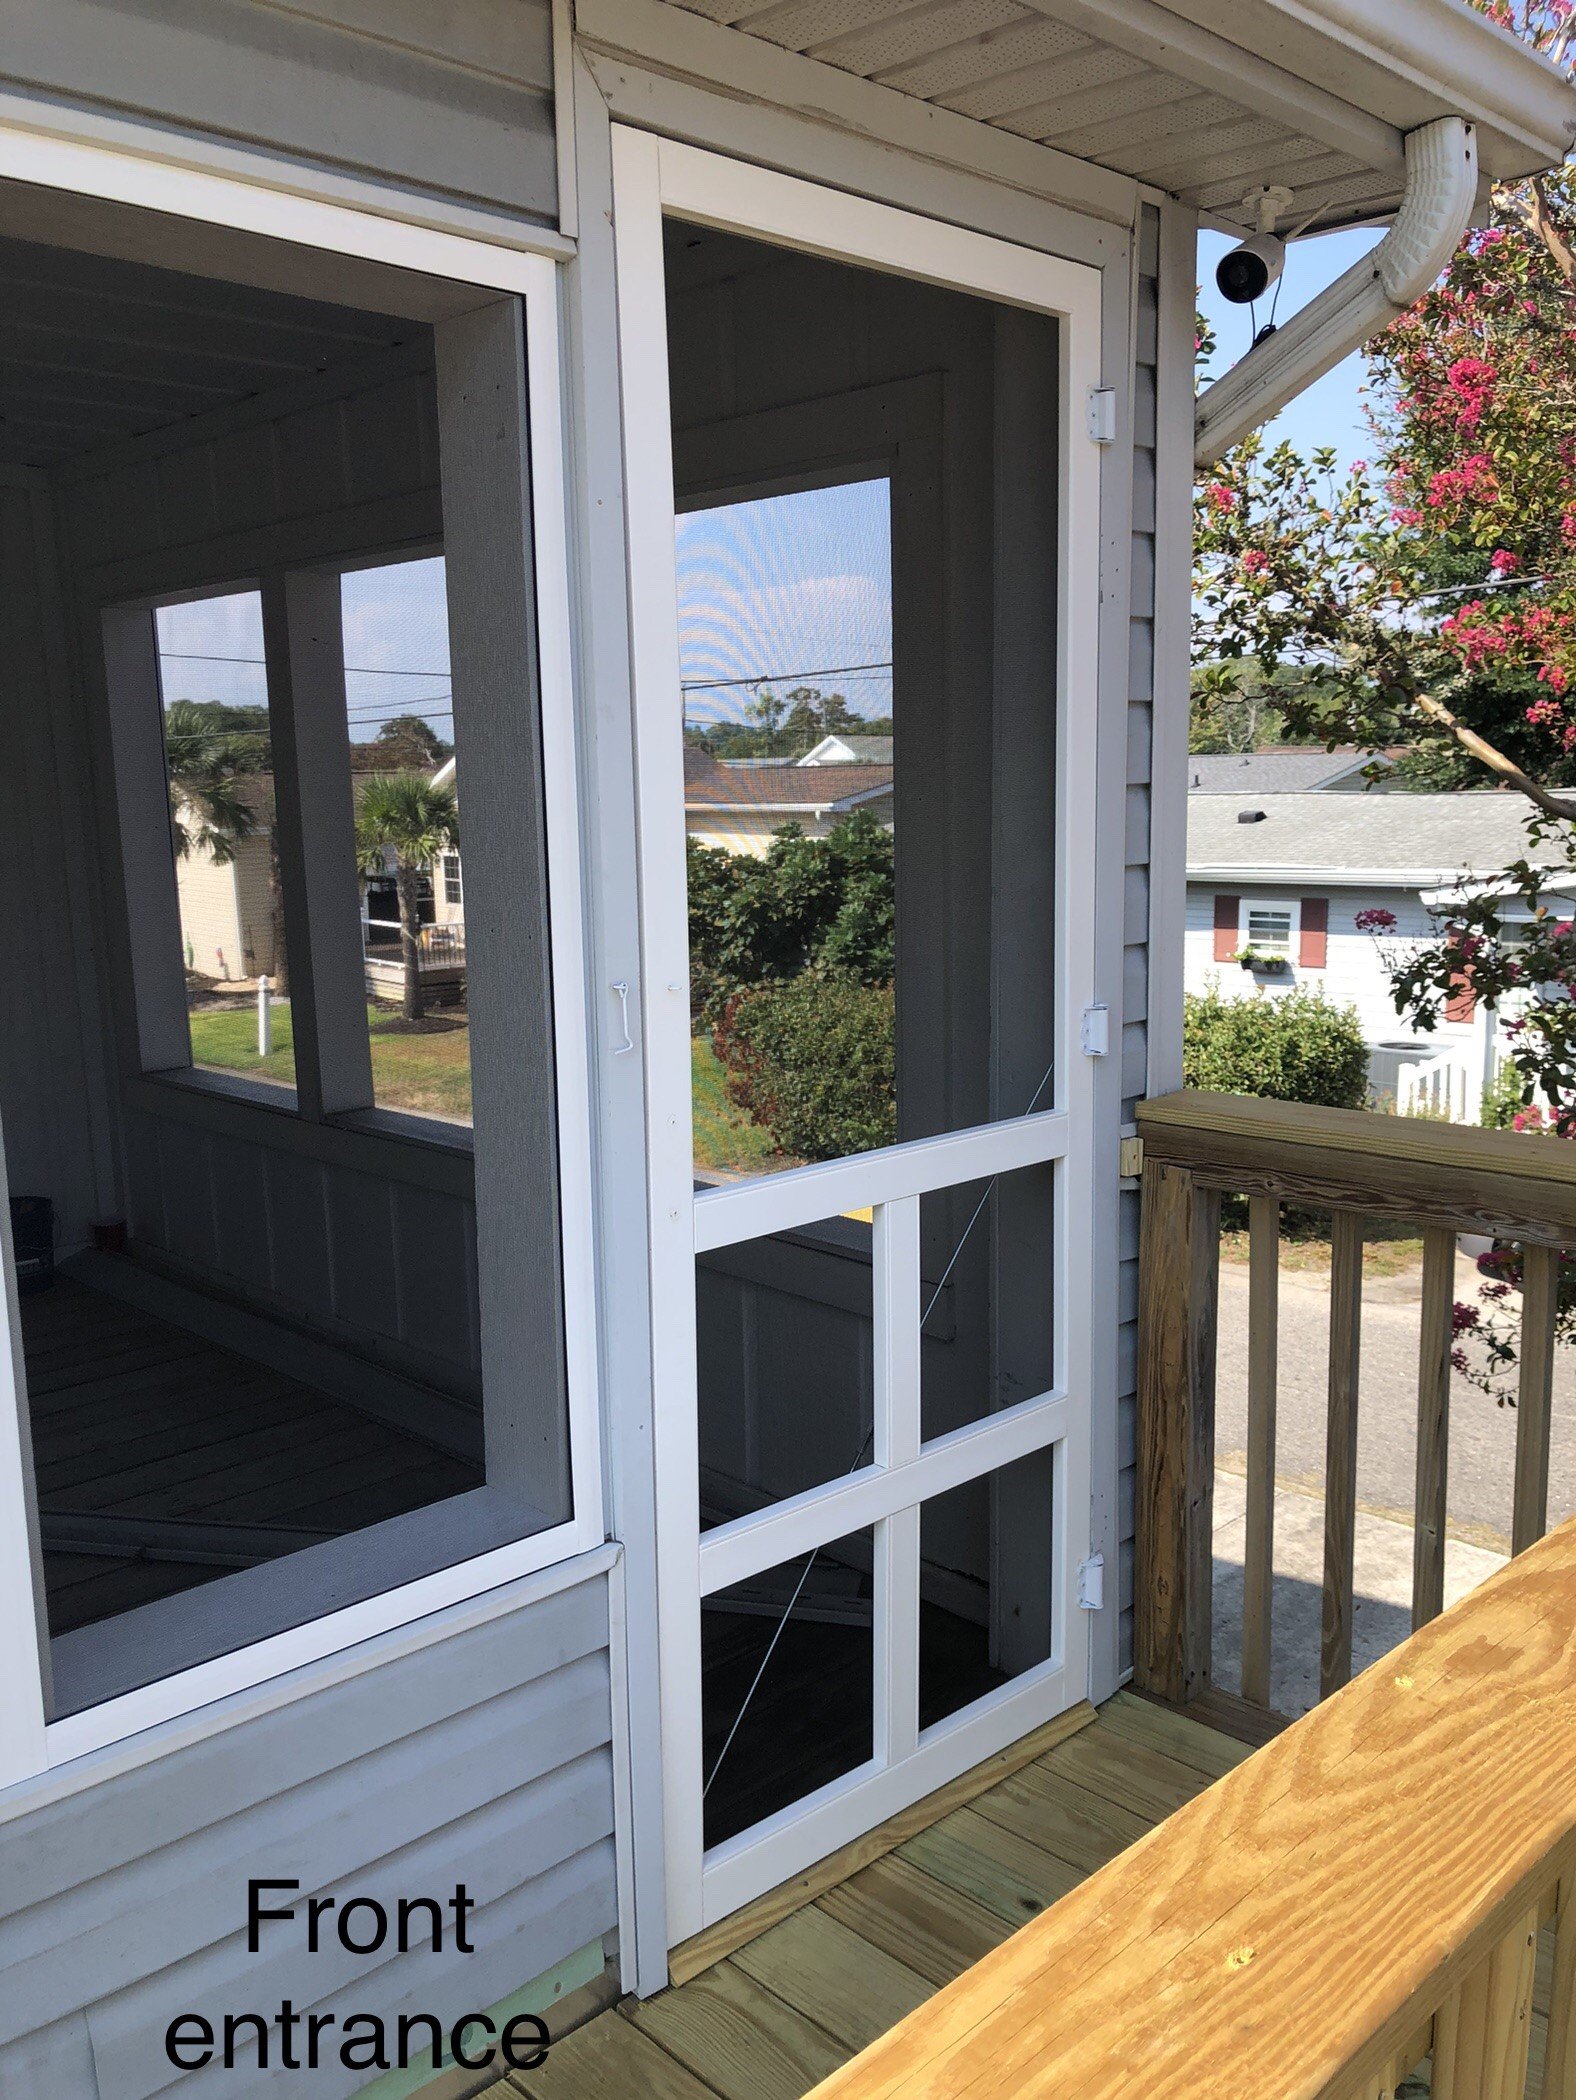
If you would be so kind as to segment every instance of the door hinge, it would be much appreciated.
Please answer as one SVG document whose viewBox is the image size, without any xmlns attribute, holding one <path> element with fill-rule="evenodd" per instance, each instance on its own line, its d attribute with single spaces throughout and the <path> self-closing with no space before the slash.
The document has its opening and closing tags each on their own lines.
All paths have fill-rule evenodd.
<svg viewBox="0 0 1576 2100">
<path fill-rule="evenodd" d="M 1097 387 L 1089 389 L 1087 397 L 1087 428 L 1090 439 L 1097 444 L 1106 445 L 1114 443 L 1117 435 L 1117 397 L 1114 388 Z"/>
<path fill-rule="evenodd" d="M 1133 1134 L 1122 1136 L 1119 1141 L 1119 1177 L 1123 1179 L 1137 1178 L 1141 1175 L 1143 1167 L 1143 1141 L 1141 1135 Z"/>
<path fill-rule="evenodd" d="M 1081 1562 L 1078 1571 L 1078 1603 L 1081 1610 L 1098 1611 L 1104 1609 L 1104 1556 L 1096 1552 Z"/>
<path fill-rule="evenodd" d="M 1081 1047 L 1083 1054 L 1089 1057 L 1103 1057 L 1109 1054 L 1109 1009 L 1105 1002 L 1096 1002 L 1083 1008 L 1081 1027 Z"/>
</svg>

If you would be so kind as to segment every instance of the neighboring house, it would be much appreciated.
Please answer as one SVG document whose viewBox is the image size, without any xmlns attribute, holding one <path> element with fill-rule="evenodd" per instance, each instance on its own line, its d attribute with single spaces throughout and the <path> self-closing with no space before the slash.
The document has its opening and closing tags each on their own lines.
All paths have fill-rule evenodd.
<svg viewBox="0 0 1576 2100">
<path fill-rule="evenodd" d="M 892 739 L 846 739 L 853 744 L 885 747 L 884 759 L 845 758 L 824 748 L 846 740 L 830 738 L 801 760 L 787 764 L 772 760 L 718 761 L 700 747 L 687 744 L 683 757 L 686 832 L 704 844 L 737 853 L 764 855 L 775 832 L 791 823 L 812 837 L 823 837 L 857 810 L 866 811 L 890 830 L 893 820 Z M 812 782 L 803 777 L 807 767 L 816 775 Z"/>
<path fill-rule="evenodd" d="M 181 935 L 188 971 L 225 984 L 273 974 L 275 941 L 271 836 L 267 816 L 272 790 L 271 782 L 247 784 L 256 816 L 254 830 L 233 842 L 229 859 L 220 859 L 203 843 L 195 843 L 175 863 Z"/>
<path fill-rule="evenodd" d="M 1191 754 L 1188 761 L 1190 793 L 1372 792 L 1389 786 L 1384 776 L 1392 770 L 1392 760 L 1352 750 L 1309 750 L 1295 747 L 1237 754 Z"/>
<path fill-rule="evenodd" d="M 22 906 L 0 916 L 0 1117 L 8 1188 L 55 1224 L 55 1282 L 25 1297 L 0 1273 L 0 2092 L 6 2100 L 351 2100 L 383 2060 L 339 2053 L 354 2020 L 458 2026 L 546 2008 L 553 2027 L 720 1958 L 812 1888 L 827 1901 L 702 1977 L 696 2017 L 604 2026 L 616 2063 L 566 2045 L 525 2091 L 786 2094 L 812 2084 L 918 1993 L 903 1905 L 939 1978 L 1078 1872 L 966 1807 L 935 1834 L 995 1906 L 946 1917 L 944 1883 L 883 1852 L 1053 1743 L 1148 1814 L 1183 1797 L 1155 1743 L 1221 1770 L 1214 1738 L 1138 1702 L 1064 1744 L 1203 1605 L 1203 1635 L 1163 1681 L 1179 1703 L 1208 1690 L 1209 1483 L 1156 1491 L 1153 1450 L 1209 1454 L 1199 1312 L 1149 1323 L 1140 1433 L 1138 1114 L 1180 1085 L 1193 475 L 1423 291 L 1492 183 L 1562 164 L 1576 134 L 1576 92 L 1520 42 L 1457 0 L 899 0 L 791 7 L 638 1 L 28 0 L 0 33 L 0 611 L 0 838 Z M 890 823 L 898 782 L 894 1145 L 696 1190 L 685 831 L 753 851 L 786 819 L 818 833 L 861 808 Z M 347 619 L 345 580 L 442 557 L 448 644 L 397 691 L 453 710 L 464 781 L 465 947 L 471 1125 L 380 1099 L 391 1061 L 436 1067 L 445 1044 L 369 1033 L 345 688 L 405 618 L 396 578 Z M 265 662 L 292 1003 L 293 1086 L 192 1068 L 159 693 L 159 616 L 197 603 L 222 655 L 238 597 Z M 716 567 L 719 654 L 753 673 L 783 585 L 858 611 L 864 580 L 779 562 L 778 497 L 828 502 L 878 473 L 888 485 L 897 748 L 805 767 L 684 758 L 675 511 L 749 506 Z M 1283 230 L 1390 226 L 1382 247 L 1298 312 L 1292 267 L 1277 329 L 1195 394 L 1198 227 L 1256 228 L 1263 184 L 1292 188 Z M 1212 841 L 1210 893 L 1298 900 L 1284 938 L 1298 957 L 1338 888 L 1306 821 L 1378 804 L 1313 793 L 1234 859 Z M 1186 1955 L 1252 2026 L 1268 1991 L 1384 1965 L 1395 1872 L 1346 1972 L 1275 1944 L 1239 1978 L 1225 1926 Z M 964 2033 L 940 2085 L 1045 2089 L 1031 1945 L 1012 2018 Z M 1143 1240 L 1175 1278 L 1210 1274 L 1191 1178 L 1145 1167 Z M 1442 1843 L 1484 1952 L 1541 1896 Z M 1111 1934 L 1145 1935 L 1141 1910 L 1089 1939 L 1094 1996 L 1156 1996 Z M 1251 1865 L 1299 1932 L 1319 1893 L 1291 1848 Z M 1040 1804 L 1033 1825 L 1090 1865 L 1112 1820 Z M 1375 878 L 1449 877 L 1473 852 L 1411 841 Z M 1482 1672 L 1432 1699 L 1466 1735 Z M 849 1915 L 892 1950 L 866 1989 Z M 1301 2084 L 1358 2089 L 1311 2041 Z M 1169 1885 L 1148 1940 L 1189 1940 Z M 840 1911 L 829 1884 L 875 1859 Z M 1297 1826 L 1337 1842 L 1327 1802 Z"/>
<path fill-rule="evenodd" d="M 829 734 L 794 762 L 801 766 L 858 763 L 892 766 L 893 758 L 893 736 L 850 734 Z"/>
<path fill-rule="evenodd" d="M 1213 985 L 1231 997 L 1303 986 L 1355 1007 L 1375 1058 L 1375 1084 L 1392 1089 L 1398 1062 L 1472 1042 L 1481 1025 L 1469 985 L 1447 1003 L 1440 1028 L 1429 1038 L 1398 1017 L 1389 987 L 1385 952 L 1434 935 L 1459 888 L 1476 889 L 1529 851 L 1525 828 L 1530 806 L 1513 792 L 1353 795 L 1310 787 L 1299 793 L 1189 793 L 1185 990 L 1197 993 Z M 1381 936 L 1358 925 L 1361 915 L 1376 911 L 1392 913 L 1395 927 Z M 1245 968 L 1235 958 L 1251 950 L 1257 966 Z"/>
</svg>

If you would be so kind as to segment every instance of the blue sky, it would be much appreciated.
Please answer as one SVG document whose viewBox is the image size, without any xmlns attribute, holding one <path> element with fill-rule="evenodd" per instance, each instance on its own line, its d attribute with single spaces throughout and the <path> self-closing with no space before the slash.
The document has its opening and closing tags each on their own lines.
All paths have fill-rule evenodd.
<svg viewBox="0 0 1576 2100">
<path fill-rule="evenodd" d="M 781 693 L 800 683 L 843 694 L 853 711 L 872 717 L 890 715 L 892 638 L 889 484 L 885 477 L 828 488 L 771 496 L 681 515 L 676 522 L 681 671 L 687 720 L 702 724 L 737 720 L 759 682 L 772 683 Z"/>
<path fill-rule="evenodd" d="M 1290 404 L 1268 428 L 1276 439 L 1286 438 L 1303 453 L 1321 445 L 1333 445 L 1343 468 L 1356 458 L 1368 458 L 1373 443 L 1364 420 L 1361 393 L 1365 370 L 1361 354 L 1353 354 Z M 1314 236 L 1292 243 L 1281 284 L 1278 317 L 1282 322 L 1376 244 L 1383 228 Z M 1244 354 L 1251 340 L 1249 309 L 1227 303 L 1215 289 L 1214 274 L 1219 258 L 1235 241 L 1225 236 L 1204 232 L 1199 241 L 1199 306 L 1213 324 L 1218 346 L 1212 369 L 1216 375 Z M 1269 301 L 1260 301 L 1256 312 L 1260 326 L 1269 318 Z"/>
<path fill-rule="evenodd" d="M 343 578 L 342 595 L 348 719 L 354 741 L 371 741 L 383 721 L 406 711 L 424 716 L 444 741 L 453 741 L 447 612 L 441 556 L 354 571 Z M 158 617 L 161 682 L 165 703 L 182 698 L 215 700 L 231 704 L 266 704 L 260 598 L 253 590 L 161 608 Z"/>
</svg>

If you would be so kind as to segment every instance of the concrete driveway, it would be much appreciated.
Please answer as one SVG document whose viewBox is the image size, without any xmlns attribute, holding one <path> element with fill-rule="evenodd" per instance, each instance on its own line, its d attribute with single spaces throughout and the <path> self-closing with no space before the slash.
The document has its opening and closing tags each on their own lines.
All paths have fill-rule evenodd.
<svg viewBox="0 0 1576 2100">
<path fill-rule="evenodd" d="M 1354 1663 L 1360 1669 L 1397 1644 L 1409 1630 L 1421 1269 L 1365 1284 L 1362 1322 Z M 1272 1704 L 1292 1715 L 1315 1703 L 1318 1668 L 1328 1356 L 1328 1276 L 1283 1270 L 1280 1278 L 1279 1372 Z M 1509 1546 L 1516 1416 L 1458 1376 L 1452 1378 L 1448 1482 L 1447 1602 L 1464 1593 L 1500 1563 Z M 1217 1684 L 1235 1691 L 1240 1657 L 1246 1408 L 1248 1271 L 1242 1263 L 1221 1263 L 1217 1376 L 1217 1454 L 1214 1630 Z M 1576 1351 L 1562 1349 L 1556 1357 L 1549 1507 L 1551 1525 L 1576 1512 Z M 1457 1297 L 1475 1304 L 1478 1272 L 1465 1257 L 1458 1264 Z"/>
</svg>

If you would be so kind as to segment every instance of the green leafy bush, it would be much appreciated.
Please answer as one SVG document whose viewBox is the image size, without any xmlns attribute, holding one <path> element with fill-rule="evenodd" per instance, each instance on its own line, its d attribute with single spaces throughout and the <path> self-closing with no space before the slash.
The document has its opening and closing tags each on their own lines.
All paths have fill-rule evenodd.
<svg viewBox="0 0 1576 2100">
<path fill-rule="evenodd" d="M 736 854 L 688 840 L 689 926 L 694 994 L 698 1012 L 715 1026 L 727 1001 L 741 990 L 790 979 L 811 968 L 848 975 L 867 985 L 891 981 L 893 973 L 893 843 L 891 835 L 868 812 L 858 812 L 822 839 L 809 838 L 795 825 L 778 829 L 765 856 Z"/>
<path fill-rule="evenodd" d="M 1355 1008 L 1329 1002 L 1320 990 L 1299 990 L 1231 999 L 1214 990 L 1186 998 L 1184 1025 L 1184 1080 L 1192 1088 L 1335 1107 L 1362 1108 L 1367 1101 L 1369 1053 Z"/>
<path fill-rule="evenodd" d="M 771 1130 L 780 1150 L 804 1160 L 829 1159 L 894 1142 L 896 1134 L 894 1002 L 891 984 L 867 985 L 850 976 L 811 974 L 738 991 L 726 999 L 713 1029 L 714 1048 L 726 1071 L 729 1096 L 759 1125 Z"/>
</svg>

